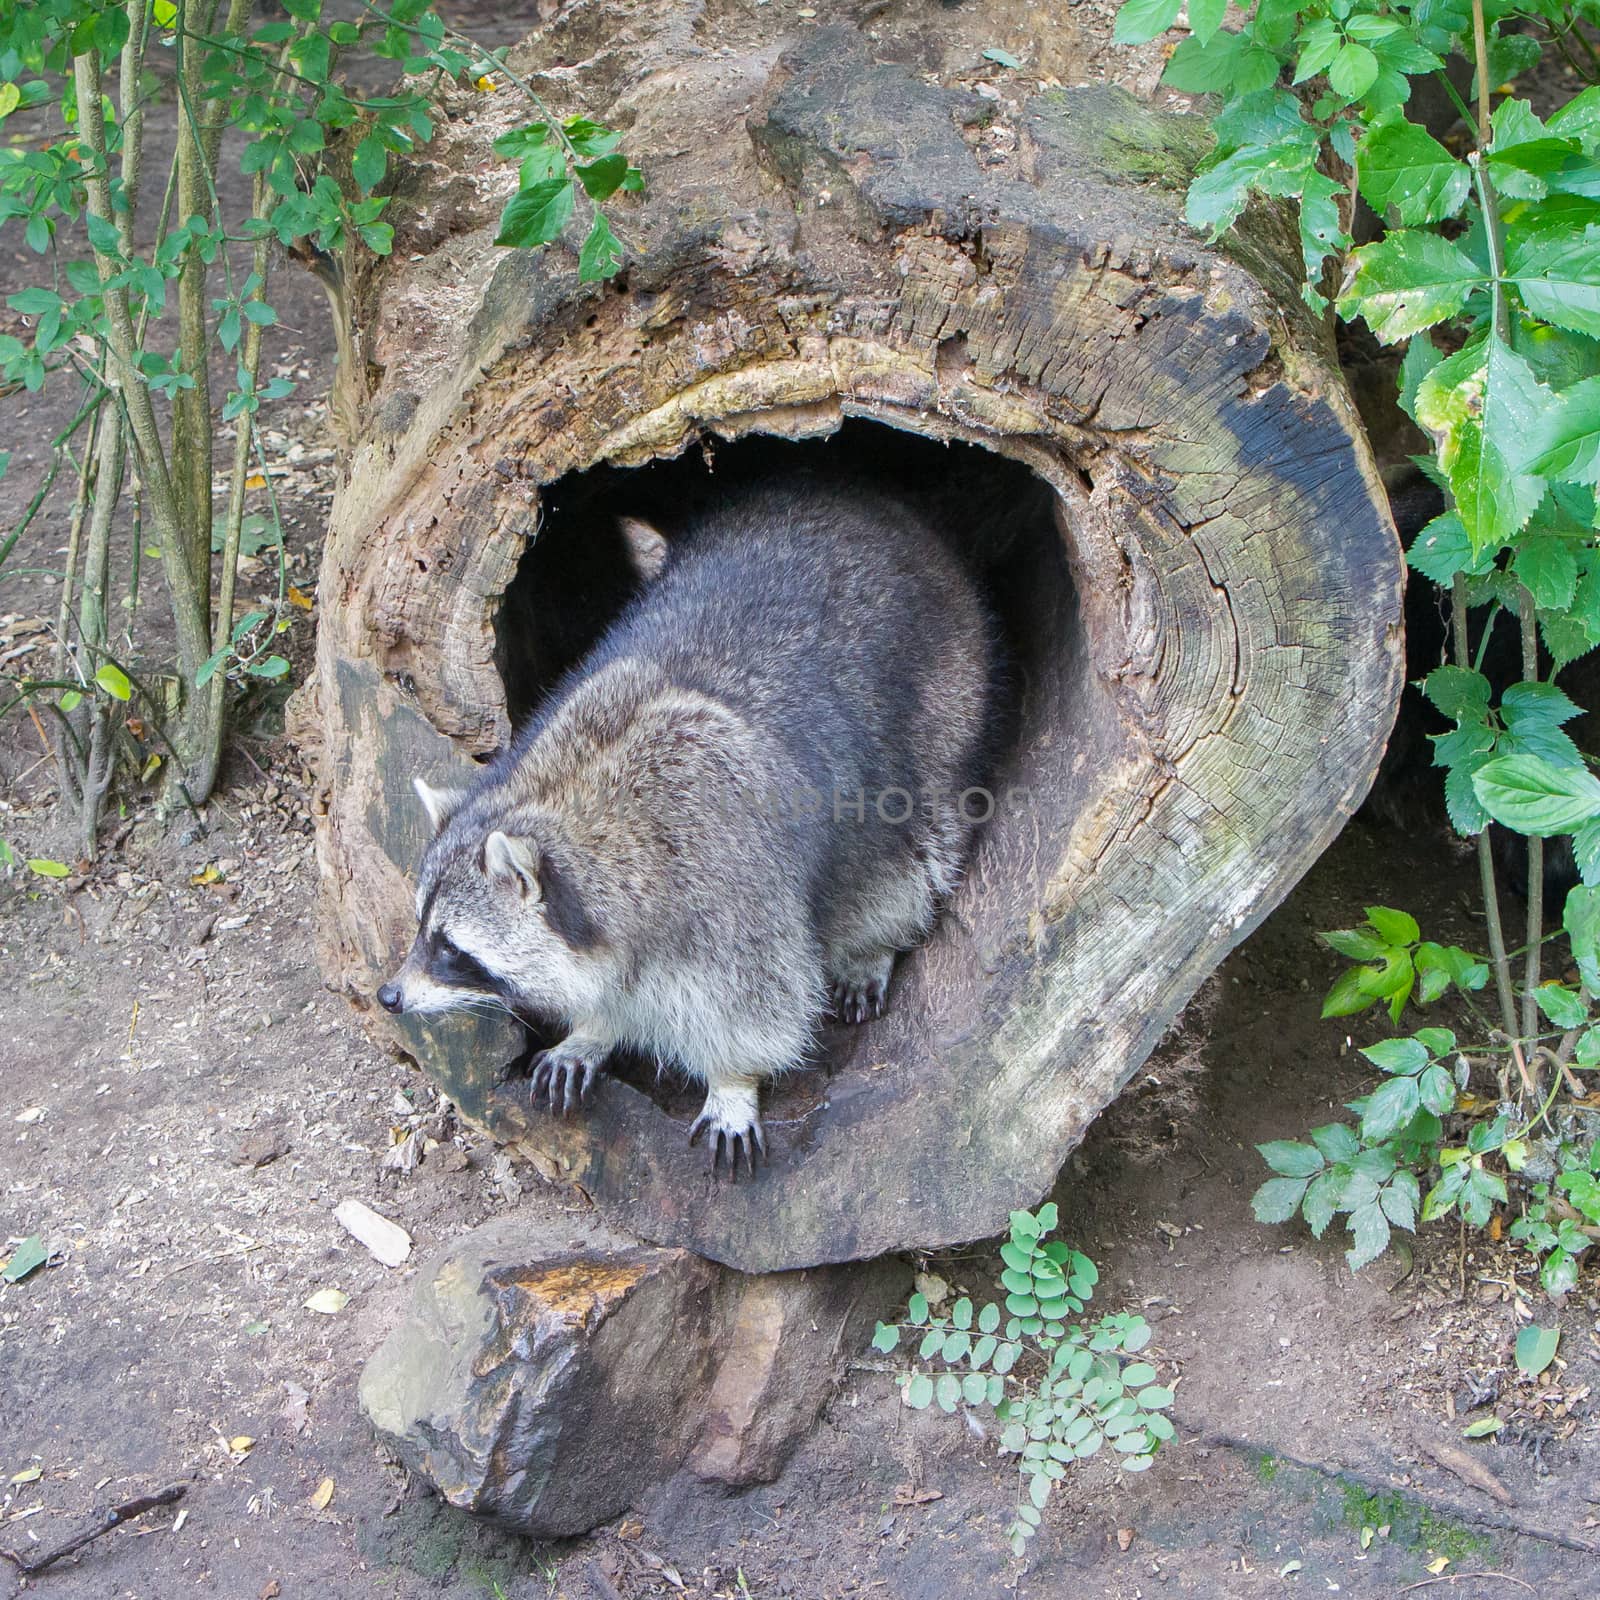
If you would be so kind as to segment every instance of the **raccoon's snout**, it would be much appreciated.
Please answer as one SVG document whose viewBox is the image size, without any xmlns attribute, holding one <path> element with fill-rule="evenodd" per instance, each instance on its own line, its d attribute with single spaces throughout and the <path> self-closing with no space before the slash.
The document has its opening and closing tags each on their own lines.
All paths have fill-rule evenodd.
<svg viewBox="0 0 1600 1600">
<path fill-rule="evenodd" d="M 398 984 L 391 982 L 380 987 L 376 994 L 377 1001 L 385 1010 L 396 1015 L 403 1010 L 403 1000 Z"/>
</svg>

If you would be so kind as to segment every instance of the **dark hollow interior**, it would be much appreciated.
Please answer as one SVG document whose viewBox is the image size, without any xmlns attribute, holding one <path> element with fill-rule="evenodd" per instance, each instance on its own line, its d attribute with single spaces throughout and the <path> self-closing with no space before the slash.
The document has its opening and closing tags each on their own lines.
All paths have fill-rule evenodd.
<svg viewBox="0 0 1600 1600">
<path fill-rule="evenodd" d="M 497 629 L 497 654 L 513 724 L 519 727 L 566 671 L 579 663 L 636 590 L 618 520 L 631 515 L 656 525 L 669 540 L 702 508 L 739 486 L 804 468 L 836 480 L 867 479 L 909 500 L 967 559 L 1002 624 L 1008 654 L 1006 724 L 996 744 L 1001 754 L 989 786 L 998 797 L 1014 785 L 1030 792 L 1030 815 L 1008 818 L 999 811 L 981 834 L 969 880 L 978 875 L 979 862 L 1001 850 L 1000 834 L 1059 828 L 1076 808 L 1061 780 L 1067 752 L 1059 724 L 1073 721 L 1084 675 L 1076 605 L 1050 486 L 1022 464 L 976 445 L 942 442 L 871 422 L 851 420 L 827 438 L 796 441 L 758 434 L 731 441 L 709 438 L 678 456 L 634 468 L 603 466 L 561 478 L 543 491 L 540 523 L 505 598 Z M 764 1095 L 769 1121 L 800 1117 L 826 1096 L 831 1075 L 874 1060 L 875 1035 L 892 1021 L 897 1002 L 914 1001 L 902 956 L 891 993 L 889 1017 L 860 1029 L 827 1022 L 818 1038 L 817 1071 L 794 1073 Z M 1043 885 L 1014 882 L 1015 872 L 1003 871 L 964 886 L 947 916 L 959 914 L 968 933 L 982 922 L 1024 923 Z M 616 1062 L 617 1072 L 677 1118 L 693 1115 L 703 1091 L 646 1060 Z M 1004 930 L 994 925 L 983 943 L 993 945 Z M 1023 856 L 1039 864 L 1037 848 Z"/>
</svg>

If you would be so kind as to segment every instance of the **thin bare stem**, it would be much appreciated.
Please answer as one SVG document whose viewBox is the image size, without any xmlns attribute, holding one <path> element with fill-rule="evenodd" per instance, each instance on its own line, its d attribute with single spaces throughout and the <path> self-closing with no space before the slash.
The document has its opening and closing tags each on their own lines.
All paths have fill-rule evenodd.
<svg viewBox="0 0 1600 1600">
<path fill-rule="evenodd" d="M 184 539 L 179 505 L 148 389 L 136 367 L 137 344 L 126 289 L 110 286 L 121 269 L 119 260 L 96 249 L 94 258 L 101 281 L 109 335 L 108 385 L 120 390 L 163 555 L 172 600 L 180 669 L 190 679 L 207 652 L 209 619 L 196 599 L 199 592 Z M 84 178 L 88 213 L 113 226 L 99 56 L 90 50 L 72 59 L 79 114 L 79 136 L 94 158 Z"/>
<path fill-rule="evenodd" d="M 1531 1038 L 1538 1030 L 1538 1011 L 1535 996 L 1540 980 L 1543 927 L 1543 884 L 1544 872 L 1543 839 L 1530 835 L 1527 841 L 1528 870 L 1527 939 L 1522 1006 L 1522 1031 L 1525 1038 Z M 1522 637 L 1522 668 L 1524 681 L 1535 682 L 1538 676 L 1537 623 L 1533 598 L 1526 587 L 1521 586 L 1518 597 L 1518 611 Z"/>
<path fill-rule="evenodd" d="M 1486 827 L 1478 833 L 1477 842 L 1481 886 L 1485 905 L 1486 925 L 1503 1029 L 1509 1040 L 1517 1036 L 1517 1011 L 1500 914 L 1491 844 Z M 1468 632 L 1468 606 L 1465 575 L 1457 573 L 1452 582 L 1452 625 L 1455 658 L 1458 664 L 1465 665 L 1471 660 Z M 1516 1060 L 1526 1076 L 1526 1069 L 1518 1050 Z"/>
</svg>

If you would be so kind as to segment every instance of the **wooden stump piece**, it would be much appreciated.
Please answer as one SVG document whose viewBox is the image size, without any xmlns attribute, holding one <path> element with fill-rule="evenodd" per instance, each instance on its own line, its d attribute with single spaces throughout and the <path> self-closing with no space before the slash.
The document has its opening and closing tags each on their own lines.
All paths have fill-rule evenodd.
<svg viewBox="0 0 1600 1600">
<path fill-rule="evenodd" d="M 986 447 L 1022 463 L 1053 488 L 1058 544 L 1028 547 L 1027 690 L 1007 779 L 1033 798 L 999 813 L 935 938 L 902 962 L 890 1016 L 833 1044 L 830 1076 L 802 1074 L 773 1107 L 774 1163 L 755 1183 L 715 1183 L 677 1120 L 642 1088 L 611 1080 L 586 1122 L 558 1123 L 529 1112 L 524 1090 L 492 1081 L 515 1041 L 475 1021 L 409 1032 L 409 1045 L 468 1116 L 640 1237 L 762 1272 L 990 1235 L 1050 1187 L 1063 1160 L 1217 962 L 1265 916 L 1331 840 L 1369 787 L 1400 685 L 1399 553 L 1377 481 L 1321 327 L 1294 296 L 1293 234 L 1264 213 L 1232 258 L 1201 246 L 1180 222 L 1183 185 L 1208 140 L 1202 123 L 1155 113 L 1119 90 L 1050 91 L 1028 100 L 997 143 L 993 103 L 873 60 L 859 32 L 814 29 L 779 49 L 725 58 L 700 51 L 666 4 L 621 45 L 584 109 L 622 125 L 651 182 L 642 204 L 621 219 L 639 259 L 615 285 L 579 285 L 570 251 L 495 253 L 487 148 L 510 114 L 480 100 L 406 184 L 431 232 L 408 237 L 358 295 L 375 394 L 328 536 L 315 703 L 328 810 L 321 827 L 323 945 L 329 973 L 364 998 L 398 961 L 413 928 L 408 879 L 424 836 L 406 785 L 503 744 L 510 729 L 496 618 L 552 483 L 573 472 L 674 456 L 706 437 L 822 437 L 852 418 Z M 558 30 L 523 47 L 528 70 L 571 50 Z"/>
</svg>

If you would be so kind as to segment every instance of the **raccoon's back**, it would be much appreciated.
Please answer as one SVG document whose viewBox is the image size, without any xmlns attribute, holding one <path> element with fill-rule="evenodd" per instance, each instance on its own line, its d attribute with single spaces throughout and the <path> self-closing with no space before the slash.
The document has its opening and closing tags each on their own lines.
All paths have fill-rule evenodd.
<svg viewBox="0 0 1600 1600">
<path fill-rule="evenodd" d="M 674 682 L 724 701 L 786 744 L 805 782 L 822 791 L 952 784 L 975 771 L 995 689 L 998 655 L 994 625 L 971 577 L 936 535 L 893 498 L 803 480 L 750 493 L 710 513 L 676 542 L 664 573 L 617 622 L 585 670 L 626 655 L 653 661 Z"/>
</svg>

